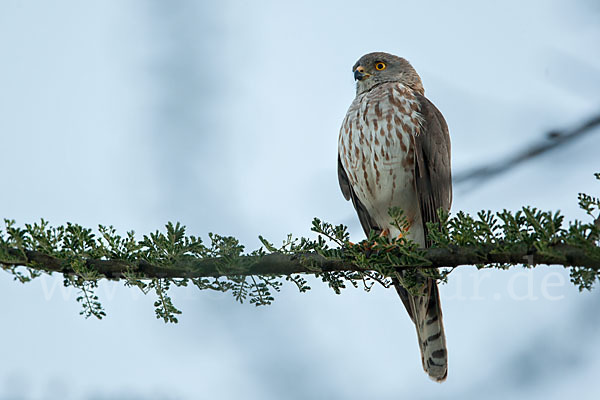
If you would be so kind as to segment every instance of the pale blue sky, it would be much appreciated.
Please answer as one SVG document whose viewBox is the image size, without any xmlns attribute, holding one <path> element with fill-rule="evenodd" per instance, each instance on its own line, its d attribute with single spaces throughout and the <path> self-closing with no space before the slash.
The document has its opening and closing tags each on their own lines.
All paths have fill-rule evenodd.
<svg viewBox="0 0 600 400">
<path fill-rule="evenodd" d="M 259 233 L 277 243 L 289 233 L 308 236 L 312 217 L 348 224 L 355 240 L 362 235 L 352 207 L 339 192 L 336 171 L 337 131 L 355 92 L 350 66 L 366 51 L 387 51 L 408 58 L 423 78 L 426 94 L 446 116 L 452 137 L 455 172 L 505 156 L 542 137 L 550 129 L 568 127 L 598 112 L 600 105 L 600 9 L 593 1 L 417 2 L 332 2 L 228 1 L 212 4 L 190 1 L 6 1 L 0 2 L 0 144 L 4 169 L 0 215 L 23 224 L 45 217 L 52 223 L 111 224 L 122 232 L 132 229 L 141 234 L 163 227 L 168 220 L 184 222 L 191 233 L 206 238 L 208 231 L 237 236 L 250 250 L 259 246 Z M 350 289 L 337 296 L 314 280 L 308 295 L 286 286 L 272 306 L 261 308 L 236 304 L 230 296 L 177 288 L 173 299 L 183 312 L 178 325 L 166 325 L 154 318 L 152 300 L 112 282 L 102 282 L 98 293 L 109 315 L 102 321 L 82 319 L 73 292 L 61 289 L 60 276 L 46 277 L 24 286 L 0 272 L 0 311 L 3 321 L 0 336 L 0 399 L 300 399 L 442 399 L 459 398 L 596 399 L 600 394 L 594 384 L 600 367 L 598 291 L 579 294 L 562 268 L 479 272 L 467 266 L 456 270 L 441 291 L 449 349 L 450 377 L 443 385 L 432 383 L 421 370 L 415 331 L 396 294 L 378 288 L 369 293 Z M 469 192 L 456 190 L 453 210 L 515 209 L 524 204 L 563 211 L 569 219 L 585 217 L 576 207 L 577 192 L 600 192 L 591 174 L 598 171 L 598 132 Z"/>
</svg>

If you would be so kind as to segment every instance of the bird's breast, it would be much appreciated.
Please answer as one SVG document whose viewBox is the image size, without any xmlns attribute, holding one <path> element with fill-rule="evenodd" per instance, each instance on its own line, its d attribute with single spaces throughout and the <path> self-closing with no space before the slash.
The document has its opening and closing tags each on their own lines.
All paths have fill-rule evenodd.
<svg viewBox="0 0 600 400">
<path fill-rule="evenodd" d="M 384 84 L 358 96 L 351 105 L 343 122 L 339 138 L 339 152 L 343 167 L 347 173 L 351 185 L 357 196 L 376 220 L 389 221 L 387 212 L 390 207 L 402 207 L 408 215 L 411 208 L 416 207 L 416 195 L 414 177 L 415 156 L 414 151 L 414 138 L 420 132 L 420 119 L 418 102 L 411 90 L 399 84 Z"/>
</svg>

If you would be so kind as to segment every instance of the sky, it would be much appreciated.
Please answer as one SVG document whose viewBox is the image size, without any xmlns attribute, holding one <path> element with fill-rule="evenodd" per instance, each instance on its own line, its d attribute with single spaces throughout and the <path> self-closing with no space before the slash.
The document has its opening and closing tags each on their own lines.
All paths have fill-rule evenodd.
<svg viewBox="0 0 600 400">
<path fill-rule="evenodd" d="M 5 0 L 0 3 L 0 142 L 4 171 L 0 204 L 1 216 L 25 224 L 44 218 L 54 224 L 113 225 L 122 233 L 132 229 L 140 235 L 162 228 L 167 221 L 182 221 L 190 233 L 207 239 L 208 232 L 237 236 L 249 251 L 260 247 L 259 234 L 277 243 L 290 234 L 309 237 L 312 218 L 348 225 L 354 241 L 363 235 L 351 204 L 345 201 L 338 187 L 336 167 L 338 129 L 355 93 L 351 67 L 364 52 L 385 51 L 407 58 L 421 75 L 427 97 L 441 110 L 448 123 L 452 140 L 453 171 L 458 172 L 506 157 L 543 138 L 549 130 L 570 128 L 597 114 L 600 106 L 600 54 L 595 50 L 600 39 L 600 7 L 593 1 L 418 2 L 298 1 L 163 2 L 158 0 L 83 2 L 63 0 L 53 2 Z M 173 291 L 173 301 L 183 312 L 178 325 L 166 325 L 154 317 L 153 299 L 115 282 L 103 282 L 97 292 L 108 314 L 102 321 L 81 318 L 74 291 L 63 288 L 60 275 L 46 276 L 24 286 L 0 272 L 0 400 L 107 399 L 376 399 L 525 398 L 529 399 L 598 398 L 600 299 L 597 289 L 581 293 L 569 281 L 568 272 L 557 266 L 503 271 L 478 271 L 471 267 L 459 267 L 440 288 L 449 352 L 449 378 L 443 385 L 431 382 L 421 369 L 415 330 L 394 291 L 347 289 L 338 296 L 315 279 L 306 295 L 286 285 L 272 306 L 259 308 L 235 302 L 231 296 L 181 288 Z M 586 218 L 576 205 L 579 191 L 599 195 L 599 187 L 592 174 L 599 171 L 599 131 L 472 189 L 456 187 L 452 211 L 514 210 L 524 205 L 562 211 L 568 220 Z"/>
</svg>

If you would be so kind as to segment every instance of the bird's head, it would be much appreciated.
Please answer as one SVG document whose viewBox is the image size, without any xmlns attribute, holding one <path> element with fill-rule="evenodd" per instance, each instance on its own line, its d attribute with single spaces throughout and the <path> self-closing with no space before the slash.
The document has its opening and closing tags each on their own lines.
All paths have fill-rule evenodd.
<svg viewBox="0 0 600 400">
<path fill-rule="evenodd" d="M 357 85 L 357 95 L 365 92 L 382 83 L 391 82 L 396 82 L 400 83 L 424 95 L 424 91 L 420 77 L 411 65 L 406 59 L 390 54 L 382 52 L 375 52 L 364 55 L 360 58 L 352 68 Z"/>
</svg>

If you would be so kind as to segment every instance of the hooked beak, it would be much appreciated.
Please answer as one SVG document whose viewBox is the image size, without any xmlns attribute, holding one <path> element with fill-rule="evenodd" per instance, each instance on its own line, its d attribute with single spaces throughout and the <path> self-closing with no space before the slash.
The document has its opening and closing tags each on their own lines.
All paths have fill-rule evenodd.
<svg viewBox="0 0 600 400">
<path fill-rule="evenodd" d="M 354 72 L 354 79 L 357 80 L 361 81 L 364 79 L 365 79 L 371 75 L 366 72 L 363 66 L 358 66 Z"/>
</svg>

